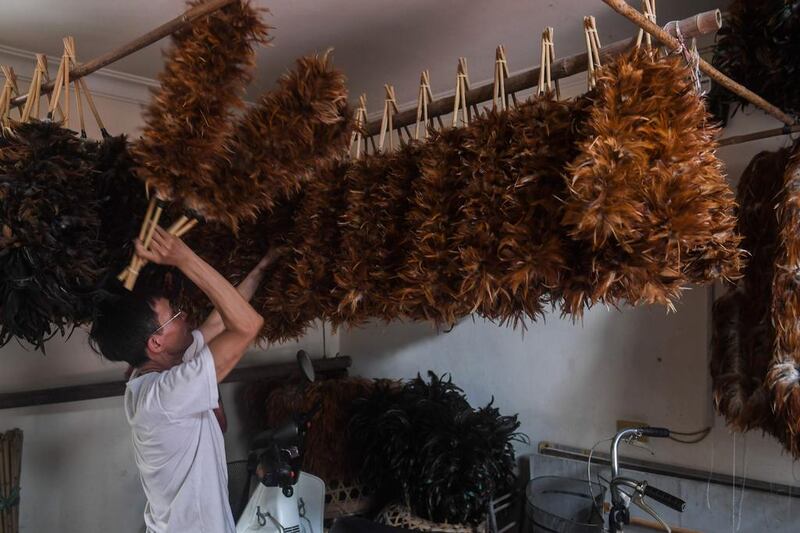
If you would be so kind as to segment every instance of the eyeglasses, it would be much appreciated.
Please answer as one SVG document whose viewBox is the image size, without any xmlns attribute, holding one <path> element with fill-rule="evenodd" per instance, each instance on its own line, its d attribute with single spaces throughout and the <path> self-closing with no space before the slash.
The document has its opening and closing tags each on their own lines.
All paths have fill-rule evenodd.
<svg viewBox="0 0 800 533">
<path fill-rule="evenodd" d="M 183 314 L 183 310 L 178 310 L 178 312 L 164 323 L 165 324 L 160 325 L 157 329 L 152 332 L 150 336 L 157 334 L 160 331 L 181 315 Z"/>
</svg>

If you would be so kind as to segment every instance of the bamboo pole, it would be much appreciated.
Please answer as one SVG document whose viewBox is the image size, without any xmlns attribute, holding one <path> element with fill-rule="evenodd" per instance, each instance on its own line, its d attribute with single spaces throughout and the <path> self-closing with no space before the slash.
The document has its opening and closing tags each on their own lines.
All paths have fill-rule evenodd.
<svg viewBox="0 0 800 533">
<path fill-rule="evenodd" d="M 80 65 L 68 72 L 69 79 L 76 80 L 88 75 L 162 39 L 167 36 L 187 27 L 195 20 L 218 10 L 238 0 L 210 0 L 205 3 L 192 8 L 134 40 L 118 48 Z M 12 100 L 11 106 L 16 107 L 25 103 L 27 96 L 22 95 Z M 41 91 L 47 95 L 53 89 L 54 83 L 50 82 L 43 85 Z"/>
<path fill-rule="evenodd" d="M 796 123 L 796 119 L 790 116 L 758 95 L 729 78 L 703 59 L 699 58 L 699 69 L 717 83 L 786 124 L 790 125 Z M 669 48 L 676 50 L 682 47 L 682 43 L 675 37 L 648 19 L 638 11 L 629 6 L 624 0 L 602 0 L 610 7 L 652 35 Z M 689 37 L 682 34 L 684 38 Z"/>
<path fill-rule="evenodd" d="M 21 482 L 22 447 L 23 441 L 23 435 L 22 431 L 18 429 L 15 432 L 12 461 L 13 474 L 12 479 L 15 487 L 21 487 Z M 21 499 L 21 494 L 16 505 L 14 506 L 12 516 L 12 531 L 15 533 L 19 533 L 19 507 Z"/>
<path fill-rule="evenodd" d="M 747 142 L 769 138 L 784 135 L 788 135 L 792 133 L 800 133 L 800 125 L 796 124 L 792 126 L 787 126 L 756 132 L 723 138 L 718 141 L 718 146 L 721 147 L 741 144 Z"/>
<path fill-rule="evenodd" d="M 9 478 L 10 470 L 8 458 L 9 453 L 8 442 L 10 433 L 3 433 L 0 437 L 0 475 L 0 482 L 2 486 L 0 488 L 0 496 L 4 500 L 8 497 L 10 492 L 9 485 Z M 8 511 L 5 508 L 0 515 L 3 533 L 10 533 L 11 531 Z"/>
<path fill-rule="evenodd" d="M 670 34 L 676 34 L 676 26 L 685 39 L 714 33 L 722 27 L 722 14 L 718 9 L 700 13 L 677 22 L 668 23 L 665 27 Z M 588 63 L 587 53 L 583 52 L 553 61 L 551 65 L 552 79 L 557 80 L 585 71 Z M 512 94 L 537 86 L 541 66 L 536 66 L 508 77 L 505 81 L 506 94 Z M 436 118 L 453 112 L 455 96 L 447 96 L 428 102 L 429 118 Z M 474 87 L 466 92 L 466 101 L 471 105 L 491 101 L 493 94 L 493 82 Z M 636 44 L 634 38 L 622 40 L 604 46 L 600 53 L 601 61 L 620 54 Z M 416 106 L 400 112 L 393 117 L 394 125 L 397 128 L 416 124 Z M 381 119 L 368 122 L 365 129 L 365 136 L 370 138 L 380 133 Z"/>
</svg>

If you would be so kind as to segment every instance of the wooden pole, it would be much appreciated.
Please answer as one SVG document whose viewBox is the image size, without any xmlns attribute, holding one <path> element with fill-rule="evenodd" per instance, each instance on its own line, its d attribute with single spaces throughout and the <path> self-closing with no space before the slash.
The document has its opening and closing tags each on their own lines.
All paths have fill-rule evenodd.
<svg viewBox="0 0 800 533">
<path fill-rule="evenodd" d="M 115 381 L 100 383 L 10 393 L 0 393 L 0 409 L 16 408 L 95 399 L 123 395 L 126 387 L 126 381 Z M 295 362 L 289 363 L 277 363 L 253 366 L 237 367 L 226 377 L 223 383 L 248 382 L 264 379 L 281 378 L 287 378 L 300 375 L 300 370 Z M 319 375 L 327 376 L 336 375 L 347 371 L 352 363 L 351 357 L 338 355 L 334 357 L 316 359 L 312 361 L 315 372 Z"/>
<path fill-rule="evenodd" d="M 756 140 L 758 140 L 800 132 L 800 125 L 795 125 L 791 126 L 787 126 L 746 134 L 728 137 L 718 140 L 718 146 L 720 147 L 736 145 Z"/>
<path fill-rule="evenodd" d="M 211 0 L 207 2 L 190 9 L 179 16 L 156 28 L 136 39 L 118 48 L 76 67 L 69 72 L 69 79 L 77 80 L 132 54 L 143 48 L 156 42 L 167 36 L 187 27 L 195 20 L 218 10 L 238 0 Z M 24 104 L 27 98 L 25 94 L 12 100 L 11 106 L 16 107 Z M 54 82 L 48 82 L 42 86 L 41 91 L 46 94 L 53 90 Z"/>
<path fill-rule="evenodd" d="M 796 123 L 796 119 L 790 116 L 758 95 L 729 78 L 703 59 L 699 57 L 699 69 L 717 83 L 786 124 L 790 125 Z M 624 0 L 602 0 L 610 7 L 633 22 L 638 26 L 652 35 L 668 47 L 674 50 L 679 49 L 682 45 L 678 39 L 648 19 L 638 11 L 629 6 Z M 686 40 L 690 36 L 682 35 Z"/>
<path fill-rule="evenodd" d="M 712 10 L 689 17 L 678 22 L 665 25 L 668 32 L 675 33 L 676 25 L 685 39 L 713 33 L 721 28 L 722 18 L 719 10 Z M 588 63 L 587 53 L 583 52 L 553 61 L 551 65 L 552 80 L 558 80 L 585 71 Z M 508 77 L 505 81 L 506 94 L 511 94 L 536 87 L 539 79 L 540 65 Z M 431 100 L 428 104 L 429 117 L 433 118 L 449 114 L 454 110 L 455 96 L 448 96 L 435 100 Z M 466 92 L 466 101 L 471 105 L 493 100 L 493 82 L 472 88 Z M 621 54 L 635 44 L 635 37 L 630 39 L 618 41 L 604 46 L 600 53 L 601 60 Z M 396 114 L 393 118 L 395 128 L 414 125 L 416 121 L 416 106 Z M 380 134 L 381 119 L 370 121 L 366 126 L 365 134 L 368 138 Z"/>
</svg>

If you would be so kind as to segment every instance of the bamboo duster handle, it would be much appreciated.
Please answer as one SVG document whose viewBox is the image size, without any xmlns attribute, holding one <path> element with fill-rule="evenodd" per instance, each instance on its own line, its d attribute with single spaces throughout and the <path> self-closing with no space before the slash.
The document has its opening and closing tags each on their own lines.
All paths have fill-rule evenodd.
<svg viewBox="0 0 800 533">
<path fill-rule="evenodd" d="M 41 54 L 37 54 L 37 62 L 31 80 L 25 105 L 21 119 L 22 122 L 26 122 L 30 119 L 36 99 L 36 91 L 39 90 L 41 80 L 40 63 L 38 58 Z"/>
<path fill-rule="evenodd" d="M 49 110 L 48 111 L 48 117 L 51 118 L 54 116 L 55 109 L 60 99 L 63 88 L 63 84 L 65 64 L 68 60 L 65 52 L 62 56 L 56 76 L 54 81 L 55 85 L 54 91 L 51 93 Z"/>
<path fill-rule="evenodd" d="M 713 80 L 727 89 L 768 113 L 785 124 L 790 125 L 796 123 L 796 119 L 788 115 L 765 99 L 729 78 L 703 59 L 699 57 L 699 69 Z M 681 43 L 674 37 L 632 8 L 623 0 L 602 0 L 613 9 L 636 24 L 671 49 L 676 50 L 681 48 Z"/>
<path fill-rule="evenodd" d="M 167 231 L 179 238 L 183 237 L 186 234 L 200 222 L 196 219 L 190 219 L 183 215 L 179 220 L 172 224 Z M 139 264 L 135 266 L 137 272 L 146 266 L 149 262 L 148 260 L 139 258 Z M 127 269 L 122 274 L 120 280 L 124 282 L 131 274 L 131 270 Z"/>
<path fill-rule="evenodd" d="M 108 137 L 108 133 L 97 109 L 92 94 L 87 85 L 84 78 L 82 77 L 75 80 L 76 91 L 80 90 L 86 99 L 87 103 L 100 131 L 103 138 Z M 65 49 L 68 50 L 72 66 L 76 69 L 80 67 L 80 63 L 78 62 L 74 38 L 70 36 L 65 39 Z"/>
<path fill-rule="evenodd" d="M 150 220 L 155 209 L 157 199 L 154 195 L 150 200 L 138 235 L 138 240 L 142 242 L 149 226 Z M 134 253 L 129 264 L 118 276 L 118 281 L 125 281 L 130 270 L 135 268 L 137 255 Z"/>
<path fill-rule="evenodd" d="M 14 70 L 12 67 L 4 65 L 0 67 L 6 79 L 10 81 L 13 91 L 11 94 L 7 95 L 7 100 L 5 104 L 7 106 L 7 110 L 10 114 L 11 104 L 11 96 L 18 96 L 20 92 L 18 87 L 17 78 Z M 17 106 L 17 111 L 20 118 L 22 115 L 22 107 Z"/>
</svg>

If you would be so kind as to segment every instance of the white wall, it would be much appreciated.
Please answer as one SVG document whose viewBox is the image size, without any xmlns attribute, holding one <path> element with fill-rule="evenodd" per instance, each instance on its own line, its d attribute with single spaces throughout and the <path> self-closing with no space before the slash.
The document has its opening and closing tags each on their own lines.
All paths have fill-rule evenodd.
<svg viewBox="0 0 800 533">
<path fill-rule="evenodd" d="M 689 446 L 668 442 L 652 442 L 656 461 L 681 465 L 741 475 L 744 470 L 753 478 L 800 485 L 800 473 L 774 440 L 753 432 L 736 438 L 736 464 L 734 468 L 734 438 L 720 418 L 714 416 L 711 404 L 708 348 L 711 288 L 694 288 L 686 293 L 673 315 L 660 307 L 624 308 L 621 312 L 598 307 L 586 313 L 583 323 L 574 324 L 551 313 L 545 320 L 528 326 L 527 332 L 499 327 L 479 319 L 463 321 L 448 333 L 438 333 L 424 324 L 378 324 L 341 334 L 341 352 L 354 357 L 353 373 L 377 377 L 411 377 L 430 368 L 438 373 L 451 372 L 455 382 L 464 388 L 473 405 L 484 404 L 493 396 L 503 413 L 519 413 L 523 431 L 531 437 L 531 447 L 519 446 L 519 453 L 534 451 L 540 440 L 588 448 L 597 441 L 614 434 L 617 419 L 637 420 L 682 431 L 692 431 L 713 425 L 711 435 L 700 444 Z M 724 148 L 719 151 L 734 182 L 757 151 L 776 148 L 788 142 L 785 137 Z M 776 127 L 775 121 L 751 110 L 736 115 L 725 134 L 729 135 Z M 647 456 L 646 452 L 626 450 L 631 456 Z"/>
</svg>

